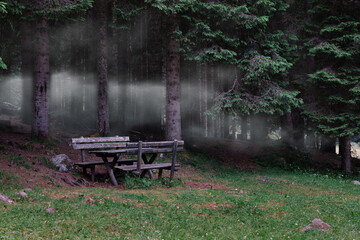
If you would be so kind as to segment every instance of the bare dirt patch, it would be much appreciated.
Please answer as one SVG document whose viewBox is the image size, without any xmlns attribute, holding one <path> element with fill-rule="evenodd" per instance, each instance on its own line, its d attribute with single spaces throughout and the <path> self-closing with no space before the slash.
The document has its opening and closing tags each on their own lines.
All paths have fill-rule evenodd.
<svg viewBox="0 0 360 240">
<path fill-rule="evenodd" d="M 65 139 L 61 141 L 55 141 L 52 143 L 41 144 L 32 139 L 30 135 L 26 133 L 16 133 L 0 129 L 0 168 L 2 172 L 6 174 L 0 182 L 6 181 L 10 184 L 17 184 L 26 187 L 59 187 L 57 186 L 72 187 L 63 180 L 76 181 L 84 177 L 82 175 L 70 173 L 61 173 L 44 164 L 44 159 L 50 159 L 52 156 L 63 153 L 69 156 L 72 161 L 76 162 L 81 161 L 80 156 L 80 152 L 72 149 L 68 144 L 71 139 Z M 89 160 L 94 160 L 94 156 L 87 156 Z M 20 162 L 14 162 L 13 158 L 21 160 Z M 88 178 L 84 181 L 88 182 Z M 100 172 L 102 171 L 99 167 Z"/>
</svg>

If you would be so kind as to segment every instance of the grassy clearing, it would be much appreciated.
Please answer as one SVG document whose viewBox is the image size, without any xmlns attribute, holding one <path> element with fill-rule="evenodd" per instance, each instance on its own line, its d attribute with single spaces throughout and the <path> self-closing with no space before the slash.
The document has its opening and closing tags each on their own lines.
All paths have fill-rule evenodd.
<svg viewBox="0 0 360 240">
<path fill-rule="evenodd" d="M 0 204 L 0 236 L 6 239 L 162 239 L 360 239 L 360 187 L 355 185 L 349 180 L 311 173 L 293 172 L 276 169 L 259 171 L 254 173 L 222 168 L 216 159 L 209 159 L 200 155 L 192 155 L 189 161 L 183 158 L 185 170 L 198 166 L 202 168 L 198 177 L 199 181 L 215 183 L 223 187 L 212 189 L 190 189 L 178 184 L 174 187 L 164 186 L 158 183 L 149 186 L 145 182 L 146 189 L 120 190 L 116 189 L 90 188 L 67 189 L 63 188 L 45 189 L 36 189 L 29 193 L 29 199 L 21 199 L 16 193 L 21 188 L 5 184 L 0 187 L 1 192 L 15 199 L 16 203 L 12 205 Z M 332 226 L 331 231 L 323 232 L 315 230 L 305 233 L 298 231 L 315 218 L 320 218 Z M 45 213 L 45 208 L 56 208 L 56 214 Z M 131 183 L 132 179 L 126 179 L 132 184 L 141 187 L 143 183 Z M 95 204 L 90 204 L 90 199 L 95 200 Z M 181 181 L 186 183 L 186 178 Z"/>
</svg>

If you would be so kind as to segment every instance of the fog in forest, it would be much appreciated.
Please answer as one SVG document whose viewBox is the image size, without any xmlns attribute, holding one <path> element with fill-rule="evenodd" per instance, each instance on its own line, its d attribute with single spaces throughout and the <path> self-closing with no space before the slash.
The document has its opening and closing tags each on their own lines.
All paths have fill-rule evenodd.
<svg viewBox="0 0 360 240">
<path fill-rule="evenodd" d="M 108 80 L 108 98 L 111 132 L 115 134 L 124 134 L 132 130 L 142 132 L 161 132 L 165 125 L 165 84 L 161 79 L 123 84 L 124 78 L 116 79 L 113 78 Z M 49 116 L 51 128 L 56 131 L 68 131 L 80 134 L 90 134 L 96 132 L 97 106 L 97 77 L 95 74 L 83 75 L 73 75 L 68 72 L 59 72 L 51 74 L 49 95 Z M 203 121 L 206 117 L 210 123 L 212 118 L 206 115 L 205 111 L 211 108 L 215 97 L 220 92 L 210 91 L 204 93 L 204 86 L 199 86 L 198 79 L 185 78 L 181 88 L 181 107 L 183 122 L 195 122 L 191 125 L 184 124 L 183 129 L 184 132 L 199 135 L 205 130 L 195 121 Z M 19 108 L 22 106 L 23 96 L 32 96 L 32 88 L 23 88 L 23 79 L 18 76 L 0 79 L 0 100 L 1 104 L 8 103 Z M 21 111 L 14 111 L 10 114 L 21 117 Z M 31 122 L 31 116 L 25 116 L 26 119 Z M 199 109 L 200 101 L 202 105 L 202 110 Z M 208 106 L 205 106 L 206 101 Z"/>
<path fill-rule="evenodd" d="M 134 21 L 128 29 L 122 30 L 110 28 L 107 41 L 108 55 L 108 98 L 110 125 L 111 134 L 128 134 L 130 130 L 155 135 L 159 138 L 163 137 L 165 126 L 165 61 L 166 36 L 162 35 L 164 25 L 158 23 L 159 19 L 155 16 L 144 16 Z M 87 21 L 67 24 L 60 26 L 52 26 L 49 31 L 50 47 L 50 79 L 48 95 L 49 109 L 50 131 L 55 132 L 65 131 L 80 135 L 88 135 L 96 132 L 97 124 L 97 59 L 98 31 L 96 23 L 89 19 Z M 222 92 L 226 91 L 232 86 L 235 79 L 235 72 L 233 66 L 210 64 L 206 66 L 202 64 L 181 60 L 181 110 L 183 135 L 224 137 L 234 130 L 229 116 L 222 114 L 213 118 L 205 114 L 213 107 L 215 98 Z M 0 104 L 9 103 L 17 108 L 24 107 L 28 109 L 10 112 L 31 126 L 32 119 L 32 77 L 22 78 L 20 58 L 7 62 L 12 77 L 0 76 Z"/>
</svg>

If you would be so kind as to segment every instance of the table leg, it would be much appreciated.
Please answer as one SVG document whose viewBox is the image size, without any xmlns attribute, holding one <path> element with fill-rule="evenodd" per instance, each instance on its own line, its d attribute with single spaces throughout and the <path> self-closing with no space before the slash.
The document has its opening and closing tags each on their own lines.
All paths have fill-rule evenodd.
<svg viewBox="0 0 360 240">
<path fill-rule="evenodd" d="M 114 186 L 118 186 L 118 184 L 113 172 L 113 165 L 114 161 L 115 161 L 116 164 L 116 162 L 118 158 L 118 156 L 116 160 L 115 159 L 116 157 L 114 158 L 113 162 L 110 163 L 112 164 L 110 164 L 105 156 L 102 157 L 102 158 L 104 162 L 106 167 L 111 180 Z"/>
<path fill-rule="evenodd" d="M 155 153 L 153 153 L 149 161 L 148 162 L 147 157 L 144 153 L 142 156 L 142 158 L 145 164 L 152 164 L 156 158 L 157 154 Z M 154 178 L 153 174 L 151 170 L 143 170 L 143 171 L 140 176 L 140 177 L 144 177 L 147 172 L 148 174 L 150 178 L 150 179 L 154 179 Z"/>
<path fill-rule="evenodd" d="M 160 167 L 158 175 L 158 179 L 161 179 L 162 177 L 163 168 L 162 170 Z"/>
</svg>

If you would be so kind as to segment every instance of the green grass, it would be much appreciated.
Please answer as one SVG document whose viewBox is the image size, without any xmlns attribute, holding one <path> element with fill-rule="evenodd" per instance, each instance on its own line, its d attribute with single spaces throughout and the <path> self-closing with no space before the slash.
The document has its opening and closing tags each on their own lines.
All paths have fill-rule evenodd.
<svg viewBox="0 0 360 240">
<path fill-rule="evenodd" d="M 254 173 L 223 168 L 215 159 L 209 159 L 202 155 L 192 154 L 190 160 L 182 159 L 184 169 L 199 165 L 204 169 L 198 171 L 200 181 L 215 183 L 224 187 L 213 189 L 191 189 L 178 185 L 169 189 L 160 183 L 153 184 L 146 189 L 133 189 L 123 190 L 112 188 L 82 188 L 68 189 L 64 188 L 38 189 L 28 193 L 31 199 L 21 199 L 15 193 L 20 189 L 15 189 L 8 185 L 0 185 L 0 191 L 15 199 L 16 203 L 12 205 L 0 204 L 0 236 L 5 239 L 360 239 L 360 187 L 352 183 L 350 179 L 337 178 L 313 173 L 284 171 L 280 169 L 261 170 Z M 305 233 L 300 232 L 301 228 L 306 226 L 313 218 L 320 218 L 332 226 L 332 230 L 325 232 L 315 230 Z M 44 211 L 52 206 L 57 212 L 53 215 Z M 90 198 L 96 200 L 94 205 L 87 203 Z M 141 187 L 143 183 L 135 183 Z M 136 179 L 127 179 L 128 182 Z"/>
<path fill-rule="evenodd" d="M 44 146 L 45 148 L 49 150 L 53 150 L 56 149 L 56 148 L 58 142 L 54 139 L 43 139 L 35 137 L 30 137 L 26 139 L 29 140 L 27 141 L 34 143 L 40 144 Z"/>
<path fill-rule="evenodd" d="M 49 168 L 55 170 L 57 169 L 56 165 L 52 162 L 51 163 L 50 159 L 44 156 L 34 156 L 33 159 L 37 161 L 41 164 L 48 167 Z"/>
<path fill-rule="evenodd" d="M 22 167 L 26 168 L 27 169 L 31 169 L 32 167 L 29 162 L 24 160 L 24 158 L 13 153 L 11 153 L 6 155 L 5 154 L 5 158 L 9 160 L 11 163 L 12 164 Z"/>
</svg>

